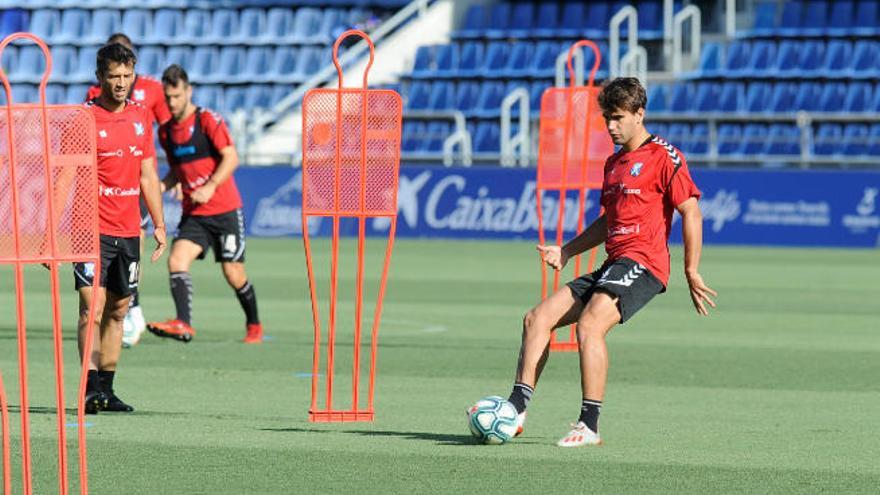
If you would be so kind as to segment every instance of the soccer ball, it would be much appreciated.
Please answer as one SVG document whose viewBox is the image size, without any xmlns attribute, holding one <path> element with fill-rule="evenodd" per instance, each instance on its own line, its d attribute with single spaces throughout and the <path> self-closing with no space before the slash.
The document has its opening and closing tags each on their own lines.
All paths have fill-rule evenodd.
<svg viewBox="0 0 880 495">
<path fill-rule="evenodd" d="M 510 440 L 516 433 L 517 412 L 512 403 L 499 396 L 490 396 L 479 399 L 468 411 L 468 424 L 470 431 L 475 438 L 482 443 L 495 445 L 502 444 Z"/>
</svg>

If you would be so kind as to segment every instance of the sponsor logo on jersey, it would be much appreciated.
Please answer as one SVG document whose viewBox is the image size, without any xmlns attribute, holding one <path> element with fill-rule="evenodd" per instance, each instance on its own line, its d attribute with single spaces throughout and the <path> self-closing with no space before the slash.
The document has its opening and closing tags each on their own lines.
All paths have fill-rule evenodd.
<svg viewBox="0 0 880 495">
<path fill-rule="evenodd" d="M 145 91 L 142 89 L 135 89 L 133 92 L 133 98 L 136 100 L 141 101 L 145 100 Z"/>
<path fill-rule="evenodd" d="M 123 153 L 122 149 L 118 149 L 114 151 L 102 152 L 96 154 L 100 157 L 122 157 Z"/>
<path fill-rule="evenodd" d="M 143 155 L 143 151 L 138 149 L 137 146 L 133 146 L 129 145 L 129 149 L 131 154 L 136 157 L 138 156 L 142 156 Z"/>
<path fill-rule="evenodd" d="M 99 137 L 103 138 L 107 138 L 108 134 L 105 129 L 100 129 L 98 132 Z"/>
<path fill-rule="evenodd" d="M 110 197 L 119 197 L 136 196 L 140 194 L 140 190 L 139 187 L 130 188 L 126 188 L 107 186 L 99 186 L 99 192 L 101 196 Z"/>
<path fill-rule="evenodd" d="M 193 144 L 188 146 L 175 146 L 172 152 L 175 157 L 181 157 L 196 154 L 196 148 Z"/>
<path fill-rule="evenodd" d="M 144 135 L 145 131 L 144 126 L 141 122 L 135 122 L 133 123 L 134 127 L 136 136 L 140 136 Z"/>
<path fill-rule="evenodd" d="M 634 177 L 637 177 L 640 173 L 643 167 L 643 163 L 642 162 L 638 162 L 634 164 L 630 170 L 630 175 Z"/>
</svg>

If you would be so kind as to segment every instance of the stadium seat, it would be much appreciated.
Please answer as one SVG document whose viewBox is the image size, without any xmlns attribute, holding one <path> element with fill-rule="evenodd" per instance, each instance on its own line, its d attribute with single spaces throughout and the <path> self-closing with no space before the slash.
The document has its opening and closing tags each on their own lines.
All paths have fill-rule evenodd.
<svg viewBox="0 0 880 495">
<path fill-rule="evenodd" d="M 708 125 L 701 123 L 696 123 L 691 128 L 691 137 L 688 143 L 688 148 L 684 152 L 696 155 L 703 155 L 708 154 L 709 146 L 709 136 Z"/>
<path fill-rule="evenodd" d="M 152 17 L 148 11 L 137 9 L 128 9 L 123 12 L 120 26 L 124 26 L 125 33 L 136 43 L 139 43 L 147 38 L 147 33 L 151 32 L 153 28 L 152 21 Z"/>
<path fill-rule="evenodd" d="M 848 85 L 846 94 L 843 105 L 841 109 L 846 112 L 853 112 L 855 113 L 868 111 L 868 108 L 871 101 L 872 93 L 872 89 L 870 83 L 860 82 L 853 82 Z"/>
<path fill-rule="evenodd" d="M 286 38 L 291 32 L 295 32 L 300 27 L 294 23 L 295 15 L 290 8 L 277 7 L 266 10 L 266 17 L 265 28 L 262 38 L 263 42 L 274 44 Z M 305 8 L 301 8 L 296 12 L 303 11 L 307 11 L 312 9 Z M 308 28 L 308 23 L 307 25 L 302 28 Z"/>
<path fill-rule="evenodd" d="M 824 123 L 819 125 L 814 137 L 813 152 L 818 155 L 836 155 L 842 153 L 843 149 L 843 133 L 841 125 L 837 124 Z"/>
<path fill-rule="evenodd" d="M 36 86 L 29 84 L 17 84 L 12 87 L 12 95 L 14 103 L 36 103 L 38 100 L 38 92 Z M 6 105 L 6 91 L 0 91 L 0 105 Z"/>
<path fill-rule="evenodd" d="M 146 33 L 146 41 L 151 44 L 165 44 L 172 43 L 182 32 L 184 28 L 184 15 L 182 11 L 174 9 L 160 9 L 155 12 L 153 16 L 153 30 Z"/>
<path fill-rule="evenodd" d="M 820 71 L 830 77 L 839 77 L 847 75 L 850 71 L 853 62 L 852 53 L 852 46 L 849 41 L 835 40 L 831 40 L 827 45 L 823 62 Z"/>
<path fill-rule="evenodd" d="M 454 34 L 456 38 L 469 39 L 475 39 L 483 37 L 484 31 L 488 28 L 487 21 L 487 7 L 483 5 L 478 4 L 476 5 L 471 5 L 466 12 L 464 21 L 461 30 Z"/>
<path fill-rule="evenodd" d="M 762 36 L 771 35 L 775 33 L 777 25 L 778 3 L 771 0 L 758 3 L 755 9 L 755 23 L 749 34 L 757 36 Z"/>
<path fill-rule="evenodd" d="M 870 126 L 868 144 L 867 149 L 865 153 L 871 156 L 880 156 L 880 123 L 875 123 Z"/>
<path fill-rule="evenodd" d="M 531 72 L 529 66 L 534 54 L 534 44 L 526 42 L 513 43 L 508 59 L 500 71 L 501 77 L 512 78 L 524 78 L 529 76 Z"/>
<path fill-rule="evenodd" d="M 808 40 L 802 43 L 799 64 L 799 77 L 826 77 L 822 70 L 821 65 L 824 60 L 825 48 L 824 42 L 817 40 Z"/>
<path fill-rule="evenodd" d="M 563 5 L 561 20 L 557 33 L 559 38 L 578 38 L 585 35 L 586 15 L 585 6 L 585 2 L 579 1 L 566 1 Z"/>
<path fill-rule="evenodd" d="M 652 121 L 647 124 L 647 128 L 651 135 L 660 137 L 666 139 L 667 130 L 667 126 L 665 123 Z"/>
<path fill-rule="evenodd" d="M 720 43 L 714 42 L 707 42 L 702 48 L 700 57 L 699 68 L 696 74 L 697 77 L 714 77 L 718 75 L 721 67 L 720 61 L 721 57 L 721 47 Z"/>
<path fill-rule="evenodd" d="M 264 84 L 249 84 L 247 86 L 244 103 L 246 109 L 250 110 L 255 108 L 266 109 L 270 107 L 271 101 L 271 86 Z"/>
<path fill-rule="evenodd" d="M 64 104 L 77 104 L 82 103 L 85 99 L 90 85 L 85 84 L 75 84 L 71 85 L 67 85 L 65 92 Z"/>
<path fill-rule="evenodd" d="M 137 72 L 139 73 L 151 75 L 159 77 L 165 68 L 164 63 L 164 50 L 160 47 L 152 46 L 148 46 L 138 50 Z"/>
<path fill-rule="evenodd" d="M 880 113 L 880 84 L 875 85 L 875 89 L 872 100 L 867 107 L 865 111 L 877 113 Z"/>
<path fill-rule="evenodd" d="M 228 116 L 245 107 L 245 101 L 247 96 L 245 87 L 232 86 L 227 88 L 224 90 L 223 103 L 223 108 L 221 111 L 228 119 Z"/>
<path fill-rule="evenodd" d="M 69 73 L 73 64 L 77 58 L 77 49 L 71 46 L 57 45 L 51 48 L 52 60 L 52 71 L 49 79 L 54 82 L 67 81 Z M 42 58 L 42 53 L 39 54 Z"/>
<path fill-rule="evenodd" d="M 296 82 L 296 62 L 299 53 L 296 48 L 285 46 L 280 46 L 274 49 L 269 70 L 269 76 L 275 83 L 289 83 Z"/>
<path fill-rule="evenodd" d="M 4 37 L 10 34 L 27 30 L 28 24 L 28 13 L 26 10 L 18 8 L 10 8 L 2 10 L 0 13 L 0 37 Z"/>
<path fill-rule="evenodd" d="M 247 8 L 241 11 L 239 18 L 239 29 L 237 35 L 233 38 L 239 43 L 251 43 L 261 38 L 265 31 L 265 26 L 266 22 L 264 10 L 260 8 Z"/>
<path fill-rule="evenodd" d="M 854 0 L 836 0 L 831 2 L 828 22 L 824 34 L 828 36 L 846 36 L 851 32 L 855 23 L 854 12 Z"/>
<path fill-rule="evenodd" d="M 797 126 L 788 124 L 773 124 L 769 126 L 767 139 L 763 153 L 769 155 L 800 155 L 800 131 Z"/>
<path fill-rule="evenodd" d="M 746 99 L 745 108 L 746 112 L 765 112 L 769 111 L 768 104 L 771 100 L 771 88 L 769 83 L 759 82 L 749 84 L 746 94 Z"/>
<path fill-rule="evenodd" d="M 434 71 L 435 59 L 434 55 L 437 47 L 432 45 L 424 45 L 418 47 L 413 64 L 413 69 L 411 75 L 415 79 L 431 77 Z"/>
<path fill-rule="evenodd" d="M 427 107 L 430 110 L 444 110 L 452 108 L 455 98 L 455 88 L 453 83 L 445 81 L 437 81 L 432 84 L 430 93 L 428 98 Z"/>
<path fill-rule="evenodd" d="M 110 35 L 120 31 L 122 24 L 121 15 L 119 11 L 114 9 L 100 9 L 93 12 L 89 28 L 85 33 L 81 41 L 96 44 L 101 44 L 105 42 Z"/>
<path fill-rule="evenodd" d="M 418 81 L 414 81 L 410 86 L 407 96 L 406 105 L 407 108 L 415 110 L 422 110 L 428 108 L 428 103 L 431 91 L 431 83 Z"/>
<path fill-rule="evenodd" d="M 271 96 L 271 107 L 275 107 L 285 98 L 293 92 L 291 86 L 284 84 L 277 84 L 272 87 Z M 399 92 L 399 87 L 394 90 Z"/>
<path fill-rule="evenodd" d="M 847 77 L 863 79 L 874 79 L 880 76 L 880 44 L 876 41 L 860 40 L 855 42 L 853 50 L 852 61 L 850 72 L 846 75 Z"/>
<path fill-rule="evenodd" d="M 437 47 L 436 56 L 436 68 L 432 74 L 434 77 L 443 78 L 453 77 L 458 69 L 460 56 L 459 47 L 455 42 L 450 44 L 441 45 Z"/>
<path fill-rule="evenodd" d="M 843 108 L 847 93 L 847 89 L 845 83 L 833 82 L 824 84 L 818 111 L 831 112 L 839 112 Z"/>
<path fill-rule="evenodd" d="M 844 127 L 843 136 L 843 147 L 842 154 L 851 156 L 867 154 L 870 141 L 870 129 L 868 125 L 862 124 L 848 124 Z"/>
<path fill-rule="evenodd" d="M 688 148 L 690 144 L 691 132 L 690 124 L 676 122 L 670 124 L 667 129 L 666 137 L 668 142 L 679 149 L 684 150 Z"/>
<path fill-rule="evenodd" d="M 12 76 L 18 68 L 18 47 L 14 45 L 9 45 L 2 51 L 2 60 L 0 60 L 0 64 L 8 77 Z M 2 92 L 1 88 L 0 92 Z"/>
<path fill-rule="evenodd" d="M 880 14 L 880 3 L 876 0 L 859 0 L 856 7 L 856 12 L 854 26 L 851 32 L 857 36 L 871 36 L 880 33 Z"/>
<path fill-rule="evenodd" d="M 479 118 L 497 118 L 500 114 L 500 106 L 502 99 L 507 95 L 504 93 L 505 87 L 503 82 L 485 82 L 482 84 L 475 108 L 471 110 L 471 114 Z"/>
<path fill-rule="evenodd" d="M 192 59 L 185 67 L 191 80 L 198 83 L 214 81 L 214 72 L 218 65 L 219 61 L 219 52 L 216 46 L 196 46 L 192 53 Z"/>
<path fill-rule="evenodd" d="M 648 92 L 647 97 L 648 101 L 646 110 L 650 112 L 665 112 L 668 110 L 667 99 L 667 86 L 660 84 L 653 84 L 648 87 Z"/>
<path fill-rule="evenodd" d="M 323 49 L 312 47 L 303 47 L 299 52 L 294 73 L 290 77 L 297 81 L 304 81 L 313 76 L 321 67 L 322 60 L 328 60 L 329 58 Z"/>
<path fill-rule="evenodd" d="M 489 38 L 500 39 L 506 37 L 511 23 L 511 4 L 503 1 L 489 5 L 489 15 L 487 27 L 483 35 Z"/>
<path fill-rule="evenodd" d="M 740 125 L 736 124 L 721 124 L 718 128 L 718 154 L 723 156 L 739 154 L 742 146 L 742 129 Z"/>
<path fill-rule="evenodd" d="M 55 35 L 59 32 L 61 21 L 61 15 L 57 10 L 51 9 L 40 9 L 32 12 L 30 24 L 28 30 L 33 34 L 47 41 L 53 40 Z"/>
<path fill-rule="evenodd" d="M 803 82 L 798 85 L 793 104 L 794 110 L 813 111 L 819 111 L 819 105 L 822 94 L 822 88 L 818 83 L 812 82 Z"/>
<path fill-rule="evenodd" d="M 711 82 L 700 82 L 695 84 L 695 100 L 691 109 L 700 112 L 713 112 L 719 109 L 717 106 L 719 102 L 720 90 L 719 86 L 715 83 Z"/>
<path fill-rule="evenodd" d="M 559 44 L 555 42 L 544 41 L 537 43 L 532 60 L 529 65 L 529 73 L 530 77 L 540 79 L 555 77 L 555 61 L 561 50 Z"/>
<path fill-rule="evenodd" d="M 57 84 L 48 84 L 46 88 L 46 103 L 56 105 L 64 103 L 66 98 L 66 91 L 63 85 Z"/>
<path fill-rule="evenodd" d="M 273 69 L 270 66 L 272 55 L 272 49 L 264 46 L 248 47 L 245 52 L 242 69 L 238 72 L 237 77 L 238 81 L 245 83 L 261 80 Z"/>
<path fill-rule="evenodd" d="M 185 68 L 189 66 L 192 59 L 192 51 L 188 46 L 170 46 L 166 51 L 165 60 L 166 65 L 177 64 Z"/>
<path fill-rule="evenodd" d="M 544 92 L 550 87 L 550 83 L 542 81 L 533 81 L 530 86 L 530 108 L 533 115 L 539 115 L 541 108 L 541 102 Z"/>
<path fill-rule="evenodd" d="M 182 30 L 176 38 L 181 42 L 187 42 L 195 44 L 201 44 L 206 37 L 210 34 L 211 24 L 211 16 L 208 11 L 199 9 L 190 9 L 185 12 L 182 24 Z"/>
<path fill-rule="evenodd" d="M 19 48 L 17 60 L 17 67 L 15 71 L 11 71 L 8 76 L 11 83 L 38 83 L 42 77 L 45 70 L 45 58 L 41 50 L 36 45 L 24 45 Z M 21 90 L 23 95 L 29 94 L 25 90 Z"/>
<path fill-rule="evenodd" d="M 199 85 L 194 88 L 193 102 L 200 107 L 218 111 L 222 108 L 223 91 L 221 87 L 213 85 Z"/>
<path fill-rule="evenodd" d="M 510 18 L 508 28 L 504 36 L 512 38 L 528 38 L 531 34 L 536 18 L 535 5 L 530 2 L 523 2 L 514 4 Z"/>
<path fill-rule="evenodd" d="M 71 43 L 79 42 L 85 39 L 89 33 L 90 27 L 89 23 L 90 19 L 89 12 L 81 9 L 65 9 L 61 12 L 59 28 L 52 37 L 44 40 L 54 44 Z"/>
<path fill-rule="evenodd" d="M 464 42 L 460 49 L 461 53 L 460 60 L 458 69 L 454 73 L 454 77 L 465 78 L 475 77 L 481 75 L 481 69 L 484 62 L 484 48 L 482 43 L 478 42 Z"/>
<path fill-rule="evenodd" d="M 487 46 L 484 59 L 480 67 L 481 76 L 488 78 L 496 78 L 507 77 L 503 70 L 509 59 L 510 55 L 510 44 L 506 42 L 490 42 Z"/>
<path fill-rule="evenodd" d="M 767 126 L 762 124 L 746 124 L 744 127 L 741 140 L 741 145 L 738 154 L 755 155 L 761 153 L 765 147 L 767 132 Z"/>
<path fill-rule="evenodd" d="M 455 109 L 466 112 L 475 107 L 479 96 L 480 86 L 479 82 L 468 81 L 458 82 L 456 89 L 454 104 Z"/>
<path fill-rule="evenodd" d="M 662 21 L 663 19 L 661 1 L 657 0 L 643 0 L 638 3 L 637 9 L 638 13 L 638 35 L 640 39 L 652 40 L 662 38 L 663 34 L 663 26 Z"/>
<path fill-rule="evenodd" d="M 428 123 L 426 130 L 426 139 L 423 141 L 421 151 L 436 153 L 442 152 L 444 141 L 448 138 L 451 133 L 451 126 L 449 122 L 445 121 L 433 121 Z"/>
<path fill-rule="evenodd" d="M 748 61 L 745 66 L 738 74 L 747 77 L 766 77 L 768 70 L 776 61 L 776 44 L 771 41 L 756 41 L 752 46 Z"/>
<path fill-rule="evenodd" d="M 721 74 L 724 77 L 736 77 L 745 67 L 749 59 L 750 53 L 750 43 L 738 40 L 733 42 L 728 46 L 724 65 Z"/>
<path fill-rule="evenodd" d="M 670 102 L 670 110 L 679 113 L 688 112 L 692 111 L 694 101 L 693 96 L 693 89 L 691 84 L 685 83 L 678 83 L 673 86 L 672 95 Z"/>
<path fill-rule="evenodd" d="M 774 84 L 770 102 L 769 111 L 779 113 L 791 112 L 795 110 L 794 102 L 797 89 L 797 84 L 793 83 L 783 83 L 782 82 Z"/>
<path fill-rule="evenodd" d="M 555 2 L 538 2 L 538 11 L 536 17 L 537 20 L 533 26 L 529 35 L 534 38 L 552 38 L 556 36 L 559 19 L 559 5 Z"/>
<path fill-rule="evenodd" d="M 825 0 L 809 0 L 806 5 L 801 32 L 801 36 L 820 36 L 826 33 L 826 28 L 829 14 L 828 9 L 828 2 Z"/>
<path fill-rule="evenodd" d="M 246 62 L 246 53 L 244 47 L 232 46 L 226 46 L 221 49 L 219 55 L 219 61 L 215 71 L 213 81 L 219 83 L 240 80 L 241 74 Z"/>
<path fill-rule="evenodd" d="M 238 31 L 238 14 L 235 10 L 225 9 L 217 9 L 212 12 L 211 19 L 211 26 L 206 41 L 213 43 L 224 43 L 233 38 Z"/>
<path fill-rule="evenodd" d="M 490 122 L 483 122 L 478 125 L 473 138 L 473 143 L 474 151 L 481 153 L 492 152 L 496 153 L 500 151 L 500 129 L 498 124 Z"/>
<path fill-rule="evenodd" d="M 744 93 L 745 89 L 743 84 L 739 83 L 726 82 L 721 85 L 718 108 L 718 111 L 734 113 L 741 111 L 744 104 L 745 98 Z"/>
<path fill-rule="evenodd" d="M 71 62 L 65 79 L 67 83 L 94 83 L 96 80 L 95 72 L 96 66 L 96 56 L 97 48 L 90 46 L 79 47 L 75 60 Z M 136 67 L 136 72 L 143 72 L 140 58 Z M 79 95 L 79 101 L 83 100 L 85 93 Z"/>
<path fill-rule="evenodd" d="M 606 39 L 609 34 L 609 24 L 612 14 L 612 8 L 610 2 L 599 0 L 597 1 L 591 1 L 587 7 L 586 16 L 583 20 L 585 26 L 584 35 L 589 38 L 594 39 Z M 614 12 L 620 9 L 615 5 Z"/>
<path fill-rule="evenodd" d="M 802 3 L 796 0 L 783 2 L 782 11 L 778 30 L 774 33 L 778 36 L 795 36 L 800 35 L 803 19 Z"/>
<path fill-rule="evenodd" d="M 281 24 L 286 23 L 292 28 L 278 38 L 289 40 L 294 43 L 305 43 L 317 36 L 321 33 L 322 22 L 323 18 L 321 11 L 317 9 L 309 7 L 300 7 L 293 15 L 292 19 L 285 19 L 288 14 L 269 12 L 267 19 L 267 23 L 271 25 L 273 23 L 280 27 Z M 284 12 L 288 9 L 282 9 Z"/>
<path fill-rule="evenodd" d="M 415 152 L 419 150 L 422 136 L 426 133 L 425 123 L 421 121 L 404 120 L 402 128 L 402 141 L 401 146 L 403 152 L 408 153 Z"/>
<path fill-rule="evenodd" d="M 775 63 L 771 69 L 768 69 L 768 74 L 777 77 L 797 77 L 799 73 L 800 50 L 800 46 L 799 42 L 791 40 L 784 40 L 779 44 Z"/>
</svg>

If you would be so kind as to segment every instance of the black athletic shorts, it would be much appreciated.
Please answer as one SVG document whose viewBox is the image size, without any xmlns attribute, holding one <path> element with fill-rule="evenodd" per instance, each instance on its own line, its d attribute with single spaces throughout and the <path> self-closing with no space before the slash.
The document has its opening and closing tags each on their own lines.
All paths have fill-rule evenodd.
<svg viewBox="0 0 880 495">
<path fill-rule="evenodd" d="M 204 259 L 209 249 L 214 248 L 214 257 L 216 262 L 245 262 L 245 245 L 244 220 L 241 208 L 226 213 L 206 216 L 198 216 L 186 215 L 182 217 L 178 227 L 178 231 L 174 241 L 185 239 L 195 243 L 202 247 L 202 251 L 197 259 Z"/>
<path fill-rule="evenodd" d="M 624 323 L 643 307 L 655 296 L 665 290 L 661 282 L 644 266 L 628 258 L 621 258 L 611 262 L 607 262 L 597 270 L 573 280 L 567 284 L 573 295 L 581 300 L 585 304 L 598 289 L 618 297 L 617 305 L 621 316 L 620 323 Z"/>
<path fill-rule="evenodd" d="M 100 278 L 100 286 L 121 296 L 127 296 L 132 294 L 136 291 L 138 284 L 138 267 L 140 259 L 140 237 L 125 238 L 105 235 L 101 234 L 100 239 L 101 269 Z M 94 263 L 74 263 L 74 285 L 76 290 L 93 285 L 94 275 Z"/>
</svg>

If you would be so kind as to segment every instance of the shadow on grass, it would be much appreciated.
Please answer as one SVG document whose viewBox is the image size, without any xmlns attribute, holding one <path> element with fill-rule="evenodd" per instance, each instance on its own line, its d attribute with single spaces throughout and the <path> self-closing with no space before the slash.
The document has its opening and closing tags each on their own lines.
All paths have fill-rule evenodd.
<svg viewBox="0 0 880 495">
<path fill-rule="evenodd" d="M 301 428 L 291 427 L 289 428 L 260 428 L 261 431 L 281 432 L 318 433 L 342 433 L 359 435 L 369 437 L 398 437 L 403 439 L 412 440 L 433 442 L 438 445 L 477 445 L 476 440 L 470 435 L 453 434 L 429 432 L 381 431 L 383 430 L 341 430 L 323 429 Z"/>
</svg>

